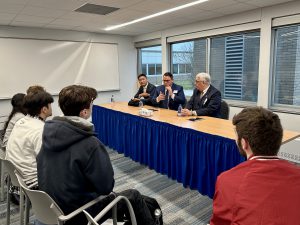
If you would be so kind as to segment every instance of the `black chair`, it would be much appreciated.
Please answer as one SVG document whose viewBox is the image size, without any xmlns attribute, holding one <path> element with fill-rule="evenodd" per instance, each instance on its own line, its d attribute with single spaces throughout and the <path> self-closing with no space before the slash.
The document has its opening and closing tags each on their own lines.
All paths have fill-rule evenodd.
<svg viewBox="0 0 300 225">
<path fill-rule="evenodd" d="M 221 102 L 220 117 L 221 119 L 225 119 L 228 120 L 229 118 L 229 110 L 230 112 L 229 106 L 226 101 L 222 100 Z"/>
</svg>

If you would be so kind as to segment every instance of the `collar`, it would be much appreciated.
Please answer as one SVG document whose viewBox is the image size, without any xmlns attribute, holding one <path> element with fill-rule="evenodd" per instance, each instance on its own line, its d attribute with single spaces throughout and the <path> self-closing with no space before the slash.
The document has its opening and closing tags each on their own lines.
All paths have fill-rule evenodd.
<svg viewBox="0 0 300 225">
<path fill-rule="evenodd" d="M 147 82 L 147 83 L 144 87 L 143 85 L 143 89 L 147 89 L 149 82 Z"/>
<path fill-rule="evenodd" d="M 206 93 L 208 90 L 210 86 L 210 84 L 207 88 L 202 91 L 203 95 L 206 94 Z"/>
<path fill-rule="evenodd" d="M 276 156 L 256 156 L 252 155 L 247 159 L 250 160 L 278 160 L 280 159 Z"/>
</svg>

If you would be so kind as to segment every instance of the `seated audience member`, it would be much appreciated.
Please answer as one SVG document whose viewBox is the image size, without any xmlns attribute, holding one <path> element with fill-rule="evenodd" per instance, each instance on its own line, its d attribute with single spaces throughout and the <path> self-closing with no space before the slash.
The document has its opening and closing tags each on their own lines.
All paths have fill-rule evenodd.
<svg viewBox="0 0 300 225">
<path fill-rule="evenodd" d="M 33 94 L 38 92 L 41 91 L 46 91 L 44 87 L 39 85 L 33 85 L 29 87 L 26 91 L 27 94 L 33 93 Z"/>
<path fill-rule="evenodd" d="M 147 77 L 145 74 L 142 74 L 138 75 L 138 81 L 140 85 L 140 86 L 137 93 L 135 94 L 134 98 L 129 101 L 128 105 L 134 106 L 138 106 L 139 105 L 139 101 L 142 101 L 144 105 L 152 105 L 152 98 L 155 93 L 156 87 L 152 84 L 148 82 Z"/>
<path fill-rule="evenodd" d="M 233 122 L 237 135 L 237 144 L 240 152 L 243 156 L 247 157 L 247 161 L 219 175 L 217 179 L 215 193 L 213 203 L 213 214 L 209 225 L 228 225 L 237 224 L 250 225 L 259 224 L 263 225 L 280 224 L 299 224 L 300 194 L 300 167 L 278 158 L 277 155 L 282 142 L 283 132 L 279 117 L 272 112 L 261 107 L 254 107 L 252 108 L 246 108 L 233 118 Z"/>
<path fill-rule="evenodd" d="M 209 74 L 205 73 L 200 73 L 196 75 L 195 84 L 196 88 L 194 89 L 193 94 L 187 104 L 185 109 L 183 109 L 181 115 L 184 116 L 203 116 L 220 117 L 221 99 L 221 95 L 220 91 L 210 84 L 211 83 L 211 79 Z"/>
<path fill-rule="evenodd" d="M 37 188 L 37 176 L 36 157 L 41 148 L 42 136 L 44 125 L 46 118 L 52 115 L 51 103 L 53 103 L 53 99 L 51 95 L 44 91 L 37 91 L 39 92 L 31 93 L 27 94 L 24 99 L 24 105 L 27 111 L 27 115 L 17 121 L 12 131 L 7 144 L 6 151 L 6 159 L 10 161 L 14 164 L 21 174 L 24 181 L 30 188 Z"/>
<path fill-rule="evenodd" d="M 3 149 L 5 150 L 9 137 L 12 131 L 15 124 L 18 120 L 22 118 L 26 115 L 26 111 L 24 107 L 24 100 L 25 94 L 22 93 L 18 93 L 13 96 L 11 100 L 11 104 L 13 108 L 4 126 L 4 130 L 3 145 Z"/>
<path fill-rule="evenodd" d="M 71 85 L 62 89 L 59 94 L 59 105 L 64 115 L 65 116 L 55 117 L 51 120 L 46 122 L 43 135 L 43 141 L 41 150 L 37 157 L 38 178 L 39 188 L 49 194 L 57 203 L 64 213 L 68 214 L 90 201 L 101 195 L 107 195 L 112 192 L 114 185 L 114 173 L 109 156 L 103 144 L 95 136 L 93 129 L 93 124 L 87 120 L 91 116 L 92 105 L 95 93 L 89 88 L 81 85 Z M 134 209 L 138 224 L 149 225 L 154 223 L 151 213 L 139 192 L 135 190 L 127 190 L 119 194 L 128 197 Z M 89 213 L 94 216 L 100 212 L 107 204 L 114 199 L 115 195 L 111 194 L 103 200 L 88 209 Z M 87 220 L 83 214 L 80 214 L 69 221 L 65 224 L 71 225 L 87 224 Z M 125 210 L 123 202 L 118 205 L 118 217 L 123 217 Z"/>
<path fill-rule="evenodd" d="M 153 97 L 152 101 L 153 105 L 162 108 L 174 110 L 177 110 L 180 103 L 183 107 L 186 101 L 185 95 L 182 86 L 178 85 L 173 82 L 173 76 L 170 72 L 166 72 L 163 76 L 163 85 L 157 87 L 156 90 L 155 94 Z"/>
</svg>

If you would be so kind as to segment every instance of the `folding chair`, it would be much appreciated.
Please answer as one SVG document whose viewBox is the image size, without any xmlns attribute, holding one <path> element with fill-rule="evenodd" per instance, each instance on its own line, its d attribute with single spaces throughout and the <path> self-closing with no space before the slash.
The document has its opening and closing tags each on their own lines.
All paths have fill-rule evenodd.
<svg viewBox="0 0 300 225">
<path fill-rule="evenodd" d="M 12 183 L 13 186 L 19 187 L 21 187 L 17 178 L 14 171 L 16 170 L 16 168 L 13 163 L 7 160 L 3 159 L 1 159 L 3 165 L 7 172 L 9 176 L 8 178 L 7 189 L 7 207 L 6 224 L 9 225 L 10 223 L 10 196 L 9 189 Z M 20 200 L 19 204 L 20 216 L 20 225 L 23 225 L 24 223 L 24 192 L 20 189 Z M 25 198 L 25 225 L 27 225 L 29 221 L 29 203 L 27 198 Z"/>
<path fill-rule="evenodd" d="M 115 199 L 102 210 L 101 211 L 94 219 L 87 211 L 83 210 L 89 222 L 88 225 L 92 224 L 93 225 L 99 225 L 97 221 L 99 220 L 107 213 L 112 209 L 113 218 L 116 218 L 117 216 L 116 206 L 119 201 L 124 200 L 128 208 L 132 225 L 137 225 L 137 224 L 134 212 L 132 206 L 130 202 L 126 197 L 122 196 L 119 196 Z M 113 220 L 113 224 L 116 225 L 117 225 L 117 221 L 115 220 Z"/>
<path fill-rule="evenodd" d="M 66 216 L 56 203 L 46 192 L 37 190 L 30 190 L 22 179 L 18 171 L 15 171 L 18 180 L 22 189 L 31 202 L 33 211 L 35 215 L 36 219 L 43 223 L 48 224 L 55 224 L 62 225 L 66 221 L 72 218 L 101 200 L 107 196 L 100 196 L 67 215 Z"/>
</svg>

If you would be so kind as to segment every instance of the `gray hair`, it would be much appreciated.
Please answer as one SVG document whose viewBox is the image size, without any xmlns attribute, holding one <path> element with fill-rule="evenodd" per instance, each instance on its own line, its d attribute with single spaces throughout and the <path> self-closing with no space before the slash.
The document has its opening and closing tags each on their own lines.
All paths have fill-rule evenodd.
<svg viewBox="0 0 300 225">
<path fill-rule="evenodd" d="M 200 79 L 205 81 L 205 83 L 210 84 L 211 82 L 211 78 L 209 74 L 207 73 L 201 72 L 203 73 L 198 73 L 196 76 L 196 80 L 199 80 Z"/>
</svg>

